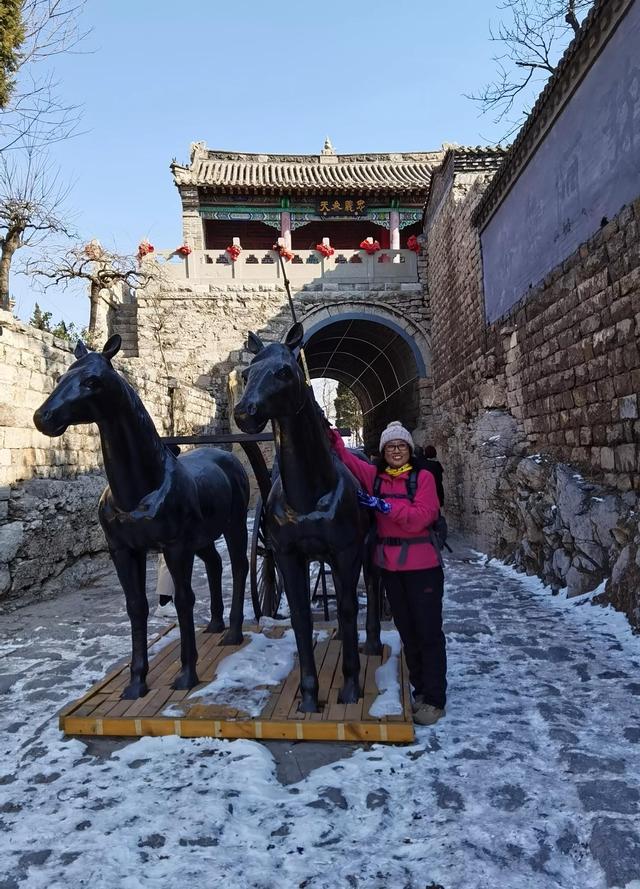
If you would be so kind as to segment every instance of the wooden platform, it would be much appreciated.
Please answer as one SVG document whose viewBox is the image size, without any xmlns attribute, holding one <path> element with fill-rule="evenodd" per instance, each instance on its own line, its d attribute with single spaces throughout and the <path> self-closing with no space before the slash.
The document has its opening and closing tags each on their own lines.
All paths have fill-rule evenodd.
<svg viewBox="0 0 640 889">
<path fill-rule="evenodd" d="M 64 708 L 59 715 L 59 726 L 67 735 L 142 736 L 175 735 L 189 737 L 354 741 L 402 743 L 413 742 L 414 734 L 407 670 L 403 657 L 399 658 L 399 679 L 403 709 L 402 715 L 377 719 L 369 715 L 369 709 L 379 693 L 375 684 L 375 670 L 390 657 L 386 645 L 382 656 L 374 657 L 361 654 L 361 684 L 365 695 L 355 704 L 344 705 L 337 702 L 338 691 L 342 682 L 341 643 L 335 640 L 335 624 L 315 624 L 316 629 L 325 629 L 324 639 L 315 643 L 315 659 L 319 677 L 321 713 L 304 714 L 297 711 L 299 674 L 297 657 L 292 672 L 277 686 L 271 686 L 269 696 L 259 716 L 253 718 L 232 707 L 203 702 L 202 698 L 188 698 L 193 691 L 175 691 L 170 686 L 179 668 L 179 639 L 170 641 L 151 658 L 148 680 L 149 694 L 136 701 L 122 700 L 120 696 L 129 679 L 129 665 L 123 664 L 90 689 L 85 696 Z M 220 646 L 221 634 L 205 634 L 201 627 L 195 632 L 199 655 L 198 672 L 202 687 L 214 680 L 218 662 L 244 646 Z M 281 636 L 285 630 L 279 627 L 264 630 L 271 638 Z M 163 715 L 169 708 L 185 712 L 183 716 Z M 256 626 L 245 630 L 260 631 Z"/>
</svg>

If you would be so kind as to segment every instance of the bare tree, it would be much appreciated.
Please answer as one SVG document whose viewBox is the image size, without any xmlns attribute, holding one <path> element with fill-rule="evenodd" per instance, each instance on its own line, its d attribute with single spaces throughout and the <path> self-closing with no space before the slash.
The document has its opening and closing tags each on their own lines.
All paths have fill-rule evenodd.
<svg viewBox="0 0 640 889">
<path fill-rule="evenodd" d="M 0 61 L 5 89 L 5 101 L 0 103 L 0 151 L 23 147 L 25 143 L 42 146 L 69 137 L 76 130 L 81 110 L 76 106 L 62 101 L 58 95 L 56 79 L 48 64 L 56 55 L 76 51 L 89 32 L 81 28 L 80 19 L 86 0 L 2 0 L 10 9 L 13 28 L 10 43 Z M 15 6 L 20 7 L 20 22 L 15 21 Z"/>
<path fill-rule="evenodd" d="M 111 291 L 114 286 L 120 284 L 133 289 L 147 285 L 158 273 L 156 263 L 142 262 L 137 257 L 115 253 L 104 249 L 98 240 L 92 240 L 88 244 L 75 246 L 66 250 L 53 250 L 37 259 L 29 261 L 26 265 L 25 271 L 46 281 L 45 289 L 54 286 L 67 287 L 76 281 L 85 281 L 89 283 L 90 311 L 89 334 L 100 337 L 103 333 L 100 329 L 100 308 L 104 300 L 109 301 L 109 297 L 104 291 Z"/>
<path fill-rule="evenodd" d="M 66 218 L 65 203 L 69 190 L 61 183 L 58 170 L 41 150 L 30 147 L 18 156 L 0 153 L 0 307 L 7 310 L 10 306 L 10 270 L 16 250 L 26 246 L 37 246 L 52 234 L 72 235 Z"/>
<path fill-rule="evenodd" d="M 506 141 L 521 126 L 523 118 L 531 108 L 526 105 L 531 99 L 531 91 L 538 93 L 543 84 L 554 71 L 561 56 L 569 42 L 579 32 L 581 22 L 595 0 L 504 0 L 497 8 L 505 13 L 503 20 L 496 26 L 490 25 L 490 38 L 501 46 L 501 52 L 493 57 L 497 67 L 496 79 L 483 87 L 479 93 L 467 96 L 478 103 L 483 113 L 493 114 L 494 123 L 504 123 L 508 128 L 503 137 Z M 508 119 L 513 112 L 517 117 Z"/>
</svg>

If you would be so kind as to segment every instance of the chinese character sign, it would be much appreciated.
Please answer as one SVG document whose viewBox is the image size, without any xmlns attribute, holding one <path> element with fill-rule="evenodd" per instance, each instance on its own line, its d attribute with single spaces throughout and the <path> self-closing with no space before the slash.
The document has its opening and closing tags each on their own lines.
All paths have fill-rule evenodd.
<svg viewBox="0 0 640 889">
<path fill-rule="evenodd" d="M 366 215 L 366 203 L 364 199 L 335 197 L 330 197 L 318 200 L 317 208 L 319 215 L 326 217 L 356 217 Z"/>
</svg>

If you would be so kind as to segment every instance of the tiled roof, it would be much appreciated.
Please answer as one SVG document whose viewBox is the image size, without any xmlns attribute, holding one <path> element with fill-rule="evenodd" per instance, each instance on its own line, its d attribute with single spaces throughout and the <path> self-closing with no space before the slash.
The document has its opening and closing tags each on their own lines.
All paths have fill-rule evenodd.
<svg viewBox="0 0 640 889">
<path fill-rule="evenodd" d="M 176 186 L 205 186 L 221 192 L 310 192 L 355 191 L 359 193 L 388 192 L 426 192 L 429 186 L 431 171 L 441 160 L 443 152 L 401 153 L 338 155 L 326 149 L 319 155 L 265 155 L 208 150 L 203 143 L 192 144 L 190 166 L 182 166 L 173 161 L 171 168 Z"/>
<path fill-rule="evenodd" d="M 445 153 L 441 164 L 434 170 L 423 210 L 423 222 L 428 222 L 432 215 L 436 213 L 441 200 L 451 183 L 455 174 L 471 173 L 476 174 L 496 174 L 508 153 L 508 149 L 501 146 L 459 146 L 455 144 L 444 144 Z"/>
<path fill-rule="evenodd" d="M 498 169 L 508 152 L 508 148 L 500 145 L 494 146 L 468 146 L 446 145 L 447 153 L 443 159 L 443 165 L 450 151 L 454 159 L 454 168 L 456 172 L 471 172 L 480 171 L 493 172 Z"/>
</svg>

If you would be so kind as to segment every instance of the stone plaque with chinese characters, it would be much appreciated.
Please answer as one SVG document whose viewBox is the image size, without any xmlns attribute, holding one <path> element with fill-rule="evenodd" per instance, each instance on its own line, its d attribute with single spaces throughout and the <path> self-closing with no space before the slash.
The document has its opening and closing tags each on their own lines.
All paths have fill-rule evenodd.
<svg viewBox="0 0 640 889">
<path fill-rule="evenodd" d="M 366 201 L 360 198 L 351 197 L 347 198 L 339 197 L 329 197 L 319 199 L 317 206 L 318 214 L 323 217 L 356 217 L 366 215 Z"/>
</svg>

